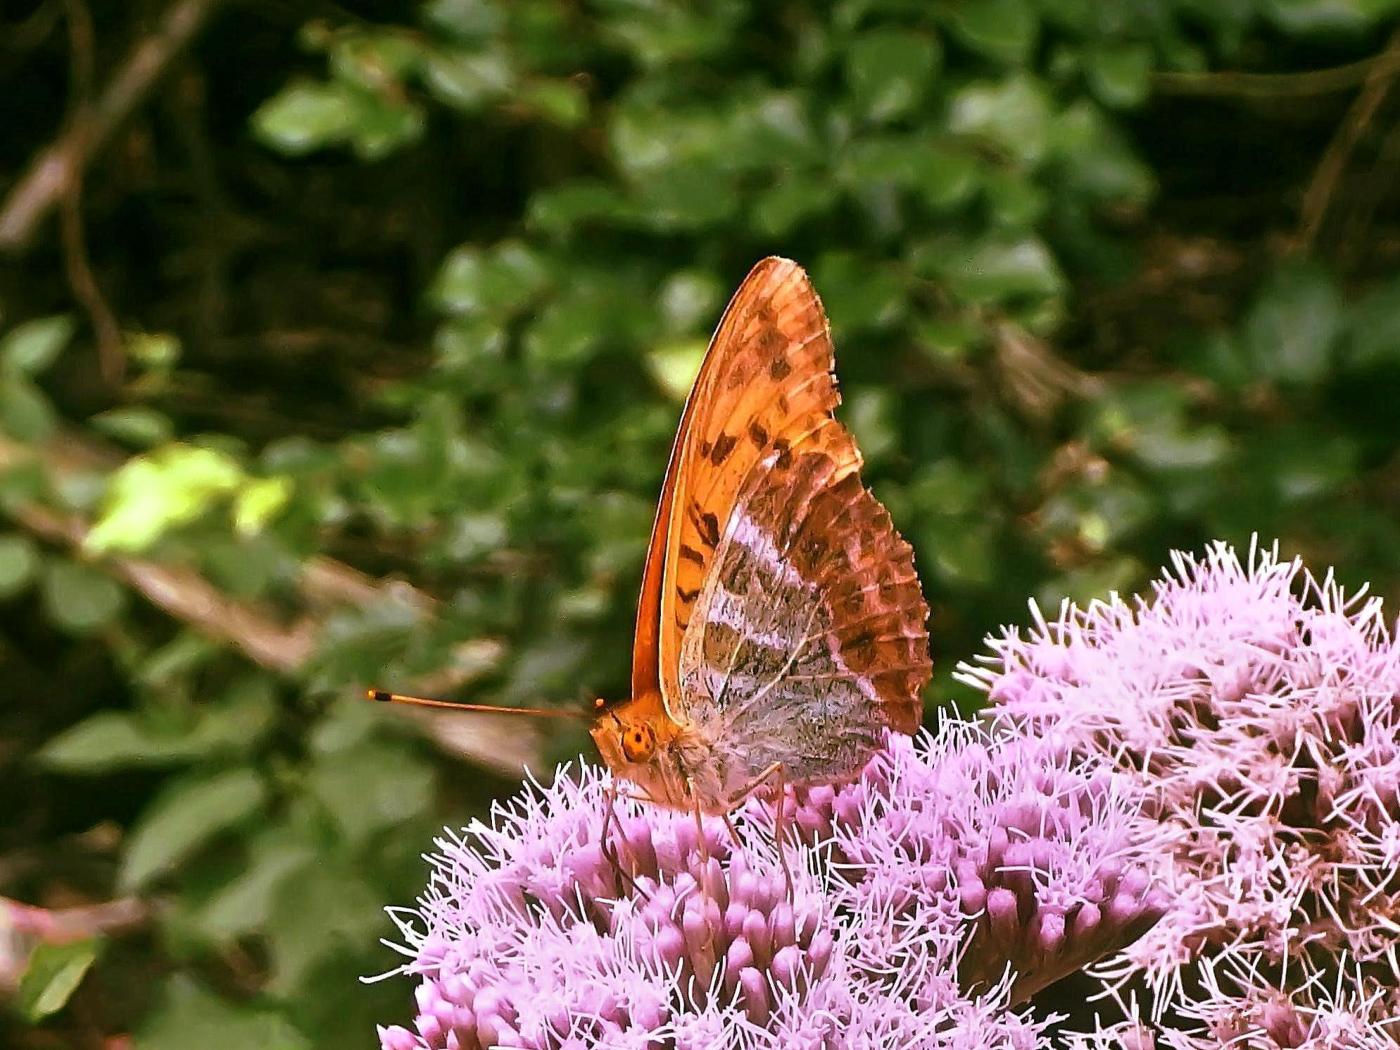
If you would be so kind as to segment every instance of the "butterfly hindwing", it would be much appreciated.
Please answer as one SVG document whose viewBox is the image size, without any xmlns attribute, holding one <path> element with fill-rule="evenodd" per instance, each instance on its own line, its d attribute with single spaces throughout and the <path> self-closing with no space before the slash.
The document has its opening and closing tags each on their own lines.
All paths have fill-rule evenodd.
<svg viewBox="0 0 1400 1050">
<path fill-rule="evenodd" d="M 886 511 L 860 481 L 849 436 L 833 422 L 797 454 L 768 456 L 741 493 L 683 643 L 679 681 L 686 717 L 715 744 L 719 757 L 753 775 L 777 762 L 792 782 L 845 777 L 856 772 L 879 743 L 883 728 L 913 732 L 921 715 L 920 693 L 930 674 L 925 623 L 926 611 L 908 546 L 893 529 Z"/>
</svg>

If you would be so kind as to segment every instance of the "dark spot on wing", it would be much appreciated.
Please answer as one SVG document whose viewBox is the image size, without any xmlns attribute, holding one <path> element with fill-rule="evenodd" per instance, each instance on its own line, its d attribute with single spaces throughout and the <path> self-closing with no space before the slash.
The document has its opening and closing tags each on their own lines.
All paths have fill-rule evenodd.
<svg viewBox="0 0 1400 1050">
<path fill-rule="evenodd" d="M 759 348 L 764 357 L 780 358 L 782 352 L 786 347 L 787 341 L 775 327 L 768 327 L 759 334 L 758 343 Z"/>
<path fill-rule="evenodd" d="M 762 449 L 768 444 L 769 435 L 765 428 L 756 419 L 750 423 L 747 431 L 749 439 L 757 448 Z"/>
<path fill-rule="evenodd" d="M 682 559 L 689 560 L 699 565 L 704 565 L 705 561 L 704 556 L 698 551 L 686 544 L 681 544 L 679 550 L 679 555 Z"/>
<path fill-rule="evenodd" d="M 715 466 L 720 466 L 728 457 L 737 443 L 737 438 L 727 433 L 721 433 L 714 443 L 712 449 L 708 454 L 711 463 Z"/>
<path fill-rule="evenodd" d="M 698 596 L 700 590 L 698 587 L 688 591 L 677 585 L 676 590 L 676 595 L 682 603 L 687 605 L 693 602 Z"/>
<path fill-rule="evenodd" d="M 700 515 L 697 523 L 700 529 L 701 540 L 712 548 L 717 547 L 720 537 L 718 520 L 715 514 L 711 512 L 705 512 Z"/>
<path fill-rule="evenodd" d="M 769 372 L 771 377 L 776 381 L 781 381 L 791 374 L 793 369 L 791 363 L 784 357 L 780 356 L 774 358 L 770 364 Z"/>
</svg>

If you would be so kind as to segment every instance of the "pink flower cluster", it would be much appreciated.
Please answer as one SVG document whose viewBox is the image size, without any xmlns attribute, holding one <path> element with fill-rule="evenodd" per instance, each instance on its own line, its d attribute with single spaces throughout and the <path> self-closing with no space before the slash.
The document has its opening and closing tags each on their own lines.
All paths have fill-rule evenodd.
<svg viewBox="0 0 1400 1050">
<path fill-rule="evenodd" d="M 855 782 L 751 802 L 726 824 L 620 801 L 603 851 L 608 775 L 590 767 L 525 791 L 486 822 L 437 841 L 431 884 L 416 908 L 395 911 L 407 960 L 397 971 L 418 981 L 414 1028 L 381 1028 L 382 1050 L 646 1048 L 650 1050 L 880 1050 L 884 1048 L 1064 1048 L 1068 1050 L 1396 1050 L 1400 1045 L 1400 643 L 1384 623 L 1379 600 L 1345 595 L 1329 575 L 1319 580 L 1270 551 L 1252 550 L 1243 564 L 1227 545 L 1215 545 L 1200 559 L 1179 556 L 1149 597 L 1073 606 L 992 640 L 990 653 L 959 672 L 990 695 L 992 717 L 979 724 L 947 719 L 936 736 L 892 739 Z M 1055 982 L 1080 970 L 1104 982 L 1097 1023 L 1073 1002 L 1080 1024 L 1054 1013 Z M 784 884 L 773 836 L 780 804 L 792 885 Z"/>
<path fill-rule="evenodd" d="M 961 669 L 965 678 L 987 690 L 1005 730 L 1054 740 L 1077 756 L 1099 758 L 1136 783 L 1145 807 L 1159 822 L 1172 854 L 1172 908 L 1152 930 L 1099 973 L 1121 988 L 1145 979 L 1152 999 L 1151 1020 L 1177 1019 L 1157 1033 L 1162 1046 L 1393 1047 L 1400 1042 L 1400 660 L 1400 645 L 1384 623 L 1379 599 L 1345 595 L 1329 574 L 1320 581 L 1273 552 L 1253 550 L 1244 564 L 1222 543 L 1198 560 L 1180 556 L 1150 598 L 1063 607 L 1053 621 L 1039 616 L 1028 634 L 1012 630 L 992 642 L 993 655 Z"/>
<path fill-rule="evenodd" d="M 692 816 L 618 800 L 611 840 L 624 880 L 601 847 L 608 776 L 591 768 L 526 791 L 487 824 L 438 840 L 431 885 L 416 909 L 396 913 L 409 960 L 400 970 L 418 979 L 416 1029 L 381 1028 L 383 1050 L 471 1050 L 476 1047 L 573 1048 L 933 1048 L 1035 1048 L 1051 1018 L 1036 1020 L 1013 1006 L 1037 988 L 1129 942 L 1155 921 L 1167 904 L 1143 860 L 1155 826 L 1139 817 L 1133 793 L 1099 763 L 1070 759 L 1024 739 L 995 739 L 972 725 L 952 723 L 938 738 L 894 739 L 852 785 L 790 793 L 784 799 L 793 885 L 788 893 L 773 845 L 774 806 L 755 801 L 735 816 L 736 842 L 718 818 L 703 822 L 703 841 Z"/>
</svg>

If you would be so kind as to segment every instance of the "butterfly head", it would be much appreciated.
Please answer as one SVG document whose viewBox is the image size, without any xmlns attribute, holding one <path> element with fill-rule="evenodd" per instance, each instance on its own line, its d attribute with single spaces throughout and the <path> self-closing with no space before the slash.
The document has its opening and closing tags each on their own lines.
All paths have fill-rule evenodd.
<svg viewBox="0 0 1400 1050">
<path fill-rule="evenodd" d="M 662 714 L 659 698 L 645 697 L 618 703 L 597 702 L 591 734 L 603 760 L 613 773 L 643 789 L 652 799 L 663 804 L 688 805 L 684 780 L 674 750 L 679 741 L 672 722 Z"/>
</svg>

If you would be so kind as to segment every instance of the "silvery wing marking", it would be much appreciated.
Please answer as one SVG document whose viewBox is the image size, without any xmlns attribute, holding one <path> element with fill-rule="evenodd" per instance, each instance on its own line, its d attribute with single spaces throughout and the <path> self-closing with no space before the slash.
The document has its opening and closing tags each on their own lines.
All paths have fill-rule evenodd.
<svg viewBox="0 0 1400 1050">
<path fill-rule="evenodd" d="M 739 787 L 778 762 L 789 784 L 837 781 L 854 775 L 880 745 L 886 727 L 910 733 L 919 721 L 921 689 L 929 677 L 925 606 L 912 565 L 912 552 L 891 526 L 888 515 L 858 479 L 859 460 L 848 434 L 830 419 L 795 452 L 785 446 L 768 452 L 751 475 L 729 518 L 682 643 L 679 675 L 684 723 L 712 749 L 713 784 L 698 785 L 702 794 Z"/>
</svg>

